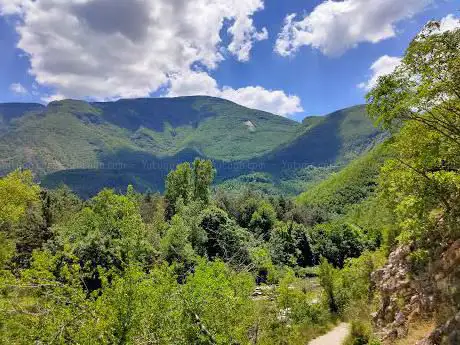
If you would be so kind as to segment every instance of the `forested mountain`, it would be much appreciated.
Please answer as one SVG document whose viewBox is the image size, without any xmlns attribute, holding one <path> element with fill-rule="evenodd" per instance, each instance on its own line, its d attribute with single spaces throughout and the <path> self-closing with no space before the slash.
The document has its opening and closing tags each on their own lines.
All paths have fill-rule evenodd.
<svg viewBox="0 0 460 345">
<path fill-rule="evenodd" d="M 131 183 L 141 190 L 163 190 L 163 180 L 167 173 L 179 163 L 192 160 L 196 157 L 211 159 L 219 169 L 218 181 L 231 180 L 256 173 L 261 173 L 282 192 L 299 192 L 304 185 L 296 185 L 295 181 L 311 181 L 303 171 L 307 168 L 343 164 L 365 151 L 381 138 L 381 134 L 367 117 L 363 106 L 345 109 L 303 124 L 272 114 L 246 108 L 222 99 L 196 96 L 192 97 L 120 100 L 115 102 L 98 103 L 70 100 L 52 102 L 46 107 L 34 104 L 5 104 L 0 106 L 3 122 L 3 130 L 0 136 L 0 157 L 4 173 L 16 167 L 29 167 L 42 179 L 44 184 L 52 187 L 64 182 L 84 196 L 92 195 L 103 187 L 123 188 L 127 184 Z"/>
<path fill-rule="evenodd" d="M 225 100 L 207 97 L 184 97 L 172 99 L 163 98 L 126 100 L 104 103 L 89 103 L 82 101 L 68 100 L 52 102 L 39 113 L 29 113 L 29 107 L 19 104 L 3 105 L 0 110 L 6 109 L 4 117 L 15 120 L 8 123 L 8 130 L 1 139 L 3 149 L 0 156 L 15 162 L 33 164 L 38 172 L 45 173 L 65 169 L 90 167 L 90 163 L 108 163 L 117 160 L 124 161 L 124 155 L 139 153 L 154 155 L 158 157 L 180 156 L 183 151 L 192 150 L 207 157 L 226 161 L 252 158 L 268 152 L 283 143 L 290 141 L 302 131 L 302 127 L 295 122 L 285 118 L 259 111 L 247 109 Z"/>
<path fill-rule="evenodd" d="M 45 110 L 45 106 L 35 103 L 0 103 L 0 130 L 7 130 L 12 122 L 13 121 L 18 118 L 25 116 L 29 114 L 36 114 Z"/>
</svg>

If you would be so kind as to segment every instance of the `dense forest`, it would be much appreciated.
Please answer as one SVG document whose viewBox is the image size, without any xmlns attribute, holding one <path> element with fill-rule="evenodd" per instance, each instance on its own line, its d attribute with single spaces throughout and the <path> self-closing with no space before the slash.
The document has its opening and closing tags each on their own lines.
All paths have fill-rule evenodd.
<svg viewBox="0 0 460 345">
<path fill-rule="evenodd" d="M 139 193 L 130 185 L 122 194 L 106 188 L 92 198 L 83 200 L 65 186 L 49 189 L 39 186 L 29 170 L 18 170 L 0 178 L 0 344 L 303 344 L 326 332 L 341 320 L 352 323 L 346 345 L 413 344 L 425 337 L 424 344 L 460 344 L 460 227 L 460 29 L 439 33 L 439 23 L 431 22 L 411 43 L 400 66 L 391 74 L 380 78 L 378 84 L 367 96 L 369 115 L 381 129 L 392 134 L 386 140 L 339 171 L 312 186 L 296 198 L 266 194 L 246 188 L 236 192 L 214 185 L 216 170 L 210 160 L 200 159 L 180 164 L 166 176 L 164 193 Z"/>
</svg>

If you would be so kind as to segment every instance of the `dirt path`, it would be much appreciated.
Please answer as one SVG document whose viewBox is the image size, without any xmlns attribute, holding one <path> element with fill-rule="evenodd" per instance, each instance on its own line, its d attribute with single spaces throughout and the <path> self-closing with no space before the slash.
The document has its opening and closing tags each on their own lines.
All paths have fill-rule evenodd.
<svg viewBox="0 0 460 345">
<path fill-rule="evenodd" d="M 343 323 L 342 323 L 326 334 L 320 337 L 315 339 L 308 344 L 309 345 L 341 345 L 349 333 L 349 324 Z"/>
</svg>

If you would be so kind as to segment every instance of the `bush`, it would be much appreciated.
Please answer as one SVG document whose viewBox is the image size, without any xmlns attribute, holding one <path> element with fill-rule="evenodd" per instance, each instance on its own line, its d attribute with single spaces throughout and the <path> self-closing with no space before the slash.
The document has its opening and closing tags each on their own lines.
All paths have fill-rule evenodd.
<svg viewBox="0 0 460 345">
<path fill-rule="evenodd" d="M 368 345 L 371 343 L 369 343 L 371 339 L 371 331 L 369 326 L 360 321 L 352 321 L 351 326 L 351 330 L 350 334 L 345 341 L 344 345 Z"/>
</svg>

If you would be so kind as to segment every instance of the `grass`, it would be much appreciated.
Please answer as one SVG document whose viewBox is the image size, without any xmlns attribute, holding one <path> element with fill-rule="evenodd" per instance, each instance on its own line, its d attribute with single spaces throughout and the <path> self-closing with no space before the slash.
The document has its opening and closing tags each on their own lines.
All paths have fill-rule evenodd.
<svg viewBox="0 0 460 345">
<path fill-rule="evenodd" d="M 393 341 L 392 340 L 391 345 L 411 345 L 415 344 L 422 339 L 429 335 L 435 328 L 435 322 L 432 320 L 419 320 L 419 321 L 411 323 L 407 337 Z M 386 345 L 390 345 L 388 342 Z"/>
</svg>

